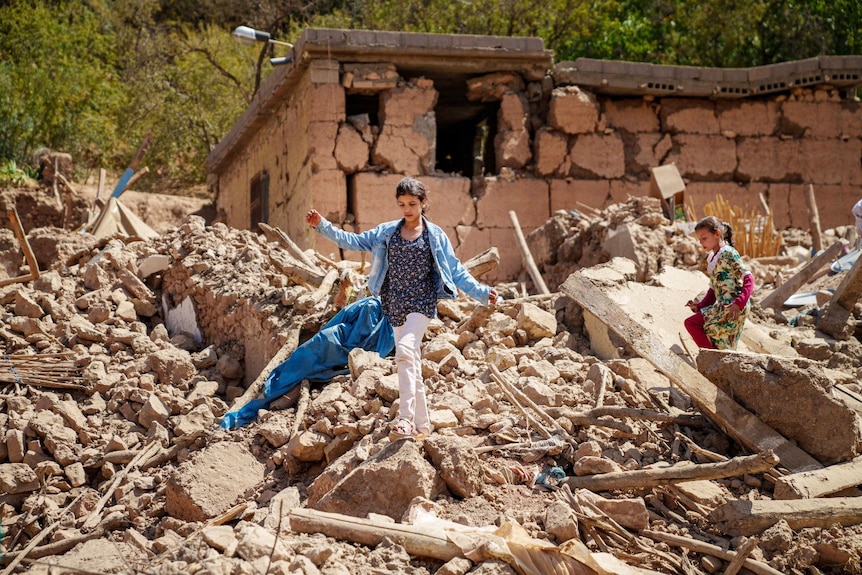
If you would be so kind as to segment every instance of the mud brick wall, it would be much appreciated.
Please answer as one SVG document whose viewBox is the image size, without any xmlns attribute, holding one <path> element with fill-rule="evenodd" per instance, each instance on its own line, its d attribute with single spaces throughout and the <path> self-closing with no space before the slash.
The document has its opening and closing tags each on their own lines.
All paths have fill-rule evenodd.
<svg viewBox="0 0 862 575">
<path fill-rule="evenodd" d="M 473 174 L 446 171 L 447 153 L 441 146 L 453 146 L 452 134 L 442 143 L 439 116 L 453 112 L 433 79 L 418 75 L 402 75 L 392 63 L 354 64 L 315 59 L 297 86 L 218 175 L 218 203 L 224 223 L 241 228 L 251 227 L 250 188 L 261 173 L 269 179 L 265 221 L 284 230 L 298 243 L 334 258 L 358 259 L 360 254 L 344 253 L 312 232 L 303 221 L 304 211 L 313 206 L 336 224 L 352 231 L 364 231 L 383 221 L 400 217 L 394 198 L 395 185 L 405 174 L 425 180 L 431 192 L 430 218 L 446 229 L 460 257 L 468 258 L 491 246 L 499 247 L 501 263 L 492 281 L 515 280 L 523 269 L 509 211 L 515 211 L 524 234 L 542 225 L 556 210 L 600 209 L 631 196 L 649 195 L 650 167 L 675 163 L 686 183 L 686 198 L 698 217 L 704 215 L 704 206 L 720 194 L 729 204 L 760 212 L 760 193 L 766 198 L 778 229 L 809 226 L 805 189 L 813 184 L 823 229 L 852 224 L 851 205 L 862 196 L 862 116 L 859 101 L 843 98 L 838 90 L 814 87 L 768 96 L 733 99 L 601 96 L 572 85 L 558 85 L 551 73 L 539 81 L 510 72 L 479 75 L 469 79 L 464 88 L 470 101 L 494 111 L 475 161 L 482 162 Z M 454 137 L 475 142 L 481 126 L 468 127 Z"/>
</svg>

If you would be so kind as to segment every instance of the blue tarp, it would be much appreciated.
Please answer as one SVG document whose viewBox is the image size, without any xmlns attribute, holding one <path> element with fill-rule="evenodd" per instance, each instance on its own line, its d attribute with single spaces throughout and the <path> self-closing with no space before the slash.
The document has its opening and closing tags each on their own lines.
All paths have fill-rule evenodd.
<svg viewBox="0 0 862 575">
<path fill-rule="evenodd" d="M 368 351 L 375 351 L 383 358 L 394 350 L 394 331 L 383 314 L 379 298 L 369 297 L 357 301 L 340 310 L 318 333 L 297 348 L 291 356 L 272 371 L 264 383 L 264 397 L 253 400 L 236 411 L 226 413 L 220 424 L 223 429 L 235 429 L 257 420 L 258 410 L 267 408 L 271 402 L 289 392 L 305 379 L 313 383 L 327 382 L 337 375 L 347 373 L 348 355 L 353 348 L 361 348 Z"/>
</svg>

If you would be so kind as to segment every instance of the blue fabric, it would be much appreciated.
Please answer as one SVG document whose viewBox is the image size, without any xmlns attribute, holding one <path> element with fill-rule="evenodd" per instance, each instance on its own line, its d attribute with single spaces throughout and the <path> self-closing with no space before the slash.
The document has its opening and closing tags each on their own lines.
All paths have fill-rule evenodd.
<svg viewBox="0 0 862 575">
<path fill-rule="evenodd" d="M 292 355 L 273 370 L 265 380 L 263 397 L 252 401 L 235 411 L 226 413 L 220 424 L 223 429 L 235 429 L 257 420 L 258 410 L 267 408 L 271 402 L 289 392 L 305 379 L 313 383 L 327 382 L 337 375 L 347 373 L 348 353 L 355 348 L 361 348 L 367 351 L 375 351 L 383 358 L 394 350 L 394 333 L 388 321 L 382 313 L 380 299 L 369 297 L 357 301 L 340 310 L 318 333 L 297 348 Z"/>
</svg>

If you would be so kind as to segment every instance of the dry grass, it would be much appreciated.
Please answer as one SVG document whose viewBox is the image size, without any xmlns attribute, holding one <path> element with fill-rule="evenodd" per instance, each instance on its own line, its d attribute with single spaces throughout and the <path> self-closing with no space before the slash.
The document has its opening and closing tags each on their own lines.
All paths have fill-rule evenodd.
<svg viewBox="0 0 862 575">
<path fill-rule="evenodd" d="M 782 245 L 781 236 L 775 230 L 771 213 L 765 216 L 757 214 L 755 209 L 745 210 L 738 206 L 731 206 L 721 195 L 717 195 L 714 202 L 710 202 L 704 206 L 704 212 L 708 215 L 714 215 L 722 221 L 730 224 L 732 228 L 734 246 L 740 254 L 753 258 L 779 255 Z"/>
</svg>

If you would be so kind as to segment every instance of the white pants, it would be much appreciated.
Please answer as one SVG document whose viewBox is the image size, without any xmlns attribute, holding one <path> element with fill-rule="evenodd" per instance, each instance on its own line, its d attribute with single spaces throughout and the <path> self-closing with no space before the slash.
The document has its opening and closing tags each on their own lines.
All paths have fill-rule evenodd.
<svg viewBox="0 0 862 575">
<path fill-rule="evenodd" d="M 420 313 L 411 313 L 407 315 L 404 325 L 393 327 L 395 338 L 395 359 L 399 384 L 399 419 L 404 419 L 413 424 L 414 428 L 422 432 L 431 432 L 431 425 L 427 407 L 425 390 L 421 364 L 421 345 L 426 329 L 432 320 Z"/>
</svg>

